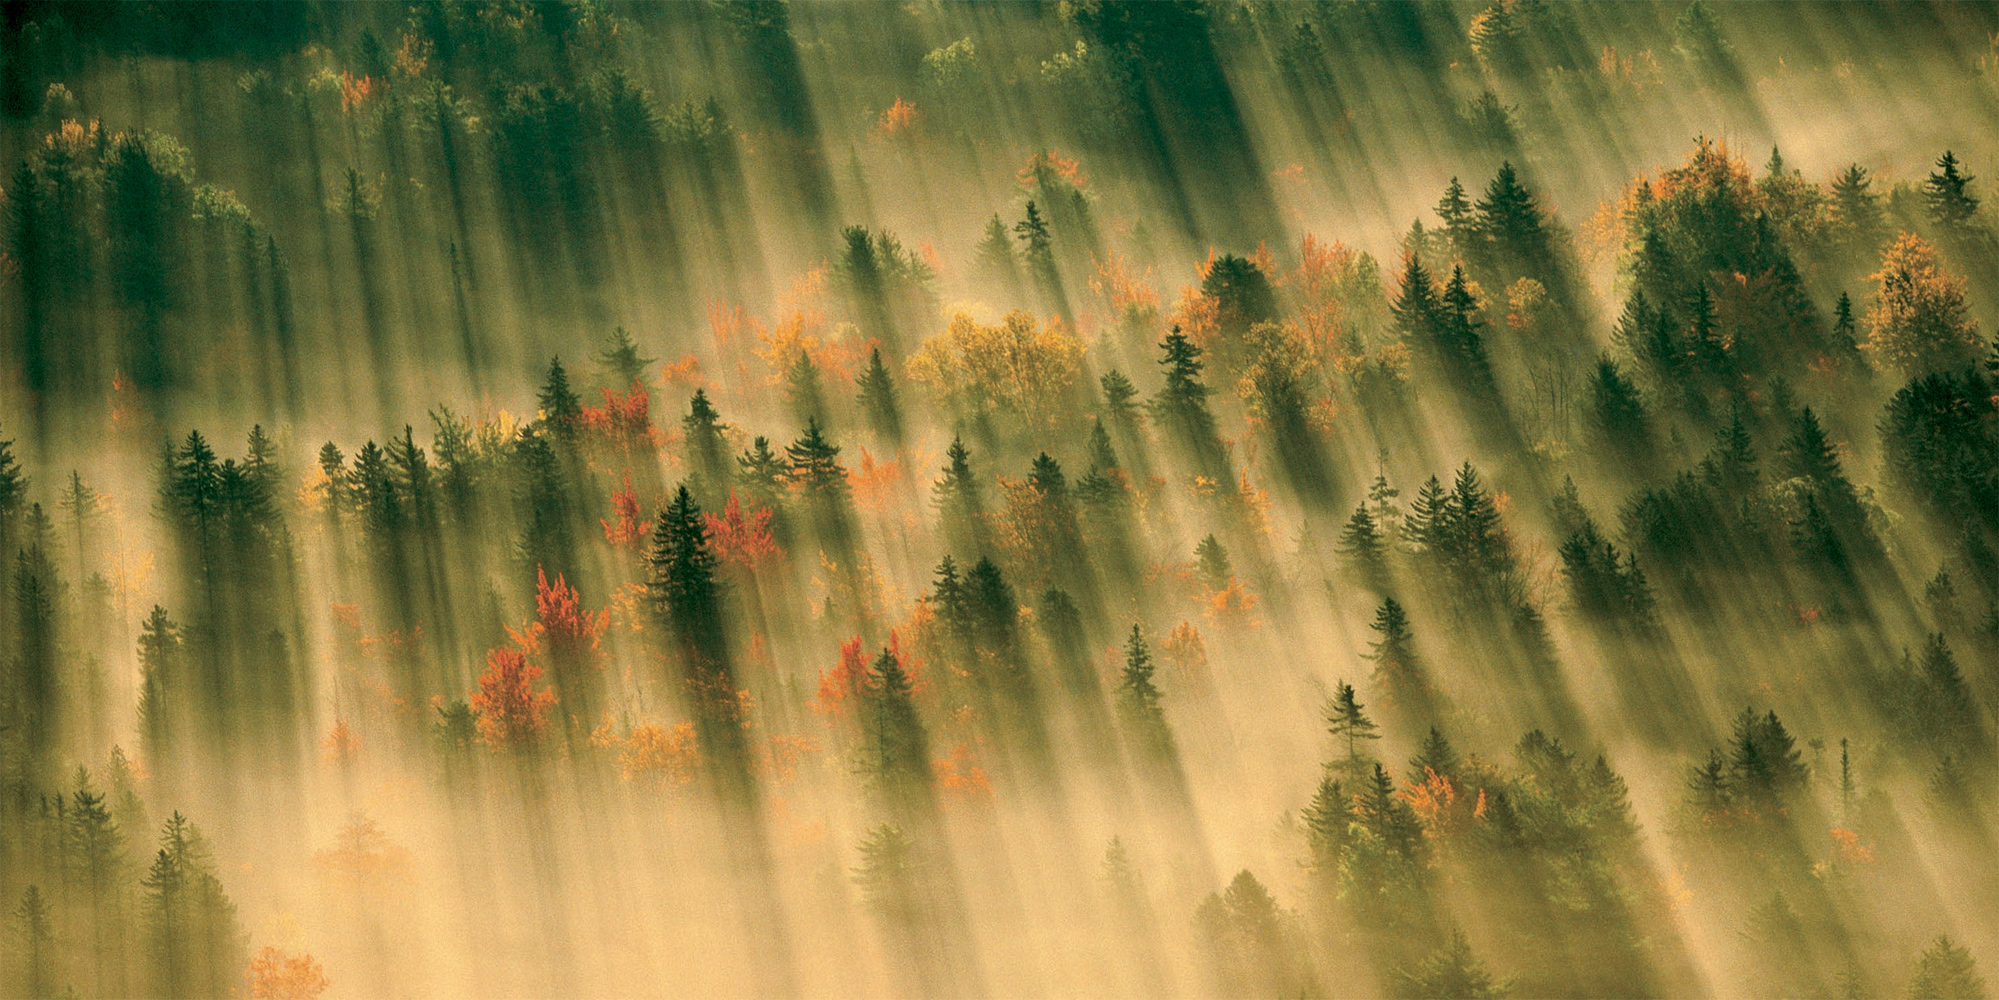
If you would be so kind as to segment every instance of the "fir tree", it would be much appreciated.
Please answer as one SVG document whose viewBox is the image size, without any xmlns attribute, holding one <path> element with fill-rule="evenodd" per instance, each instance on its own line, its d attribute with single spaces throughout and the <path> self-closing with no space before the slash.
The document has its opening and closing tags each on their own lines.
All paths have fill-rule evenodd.
<svg viewBox="0 0 1999 1000">
<path fill-rule="evenodd" d="M 1353 686 L 1342 680 L 1337 683 L 1334 696 L 1329 700 L 1322 712 L 1330 734 L 1336 745 L 1344 743 L 1346 753 L 1344 758 L 1331 767 L 1357 777 L 1365 775 L 1370 758 L 1362 752 L 1362 742 L 1380 738 L 1377 726 L 1366 714 Z"/>
<path fill-rule="evenodd" d="M 808 498 L 827 501 L 837 501 L 845 498 L 851 489 L 846 470 L 838 460 L 840 449 L 825 437 L 817 420 L 808 418 L 805 432 L 786 449 L 788 480 L 802 489 Z"/>
<path fill-rule="evenodd" d="M 801 349 L 785 373 L 785 398 L 794 418 L 801 421 L 815 422 L 825 416 L 824 400 L 818 367 L 806 351 Z"/>
<path fill-rule="evenodd" d="M 37 1000 L 56 996 L 56 978 L 60 953 L 55 938 L 52 913 L 38 886 L 31 884 L 26 887 L 14 915 L 16 928 L 13 952 L 17 970 L 12 981 L 19 996 Z"/>
<path fill-rule="evenodd" d="M 777 509 L 785 493 L 788 469 L 784 461 L 774 450 L 766 436 L 756 436 L 750 448 L 737 457 L 738 482 L 742 485 L 745 495 L 764 506 Z"/>
<path fill-rule="evenodd" d="M 648 556 L 647 592 L 668 632 L 692 666 L 710 671 L 724 668 L 724 626 L 721 615 L 721 589 L 715 578 L 716 558 L 709 545 L 703 514 L 686 486 L 682 485 L 669 505 L 656 518 L 653 540 Z"/>
<path fill-rule="evenodd" d="M 1233 568 L 1225 549 L 1212 533 L 1203 538 L 1196 548 L 1196 571 L 1205 586 L 1214 591 L 1225 590 L 1233 576 Z"/>
<path fill-rule="evenodd" d="M 683 440 L 692 478 L 707 496 L 714 497 L 721 493 L 728 479 L 726 434 L 731 427 L 720 419 L 720 415 L 707 396 L 704 388 L 697 388 L 690 401 L 688 414 L 682 418 Z"/>
<path fill-rule="evenodd" d="M 1425 998 L 1438 997 L 1461 998 L 1465 1000 L 1489 1000 L 1508 996 L 1511 991 L 1510 983 L 1491 974 L 1474 954 L 1462 930 L 1455 930 L 1449 944 L 1432 953 L 1413 967 L 1395 970 L 1398 995 Z"/>
<path fill-rule="evenodd" d="M 634 386 L 645 387 L 647 369 L 658 359 L 645 356 L 630 333 L 620 325 L 606 338 L 605 346 L 597 356 L 598 363 L 608 377 L 611 387 L 619 391 L 624 391 Z"/>
<path fill-rule="evenodd" d="M 1463 762 L 1452 745 L 1437 727 L 1431 726 L 1418 752 L 1410 761 L 1410 780 L 1412 784 L 1420 784 L 1425 781 L 1430 773 L 1455 781 L 1459 778 Z"/>
<path fill-rule="evenodd" d="M 1832 205 L 1848 255 L 1863 261 L 1873 254 L 1885 237 L 1887 228 L 1885 216 L 1878 196 L 1871 191 L 1872 180 L 1865 168 L 1854 162 L 1834 179 L 1831 189 Z"/>
<path fill-rule="evenodd" d="M 1375 664 L 1375 679 L 1398 701 L 1414 708 L 1426 694 L 1428 683 L 1416 652 L 1413 634 L 1406 611 L 1392 596 L 1384 599 L 1370 627 L 1381 637 L 1372 642 L 1370 658 Z"/>
<path fill-rule="evenodd" d="M 547 376 L 537 398 L 542 420 L 563 441 L 575 440 L 582 411 L 580 399 L 571 388 L 567 374 L 558 356 L 551 360 Z"/>
<path fill-rule="evenodd" d="M 1920 955 L 1905 994 L 1912 1000 L 1982 1000 L 1986 996 L 1984 979 L 1978 974 L 1975 960 L 1968 950 L 1956 944 L 1946 935 L 1941 935 Z"/>
<path fill-rule="evenodd" d="M 1974 177 L 1961 172 L 1959 162 L 1952 151 L 1947 150 L 1937 161 L 1936 168 L 1925 181 L 1922 188 L 1924 202 L 1931 219 L 1949 232 L 1961 232 L 1978 210 L 1979 200 L 1969 190 Z"/>
<path fill-rule="evenodd" d="M 1387 567 L 1386 556 L 1388 545 L 1367 504 L 1358 504 L 1341 532 L 1339 543 L 1339 552 L 1370 589 L 1380 590 L 1385 583 Z"/>
<path fill-rule="evenodd" d="M 200 833 L 177 811 L 162 828 L 159 850 L 142 883 L 146 898 L 156 994 L 170 997 L 224 995 L 233 990 L 243 964 L 244 941 L 236 924 L 236 908 L 227 896 L 210 859 Z"/>
<path fill-rule="evenodd" d="M 1136 388 L 1117 368 L 1111 368 L 1099 381 L 1105 400 L 1105 416 L 1117 427 L 1128 432 L 1136 429 L 1140 415 L 1138 406 L 1134 402 L 1139 392 Z"/>
<path fill-rule="evenodd" d="M 868 367 L 856 380 L 858 387 L 857 404 L 867 419 L 870 427 L 880 440 L 892 446 L 900 446 L 903 436 L 902 414 L 893 380 L 881 357 L 880 349 L 876 348 L 871 353 Z"/>
<path fill-rule="evenodd" d="M 1116 692 L 1119 711 L 1134 739 L 1148 754 L 1160 754 L 1168 748 L 1166 722 L 1161 702 L 1163 697 L 1154 682 L 1155 666 L 1140 626 L 1135 624 L 1125 645 L 1125 662 Z"/>
<path fill-rule="evenodd" d="M 895 653 L 885 648 L 873 665 L 864 690 L 861 711 L 868 771 L 892 802 L 903 804 L 926 787 L 931 775 L 927 736 L 914 704 L 912 684 Z"/>
</svg>

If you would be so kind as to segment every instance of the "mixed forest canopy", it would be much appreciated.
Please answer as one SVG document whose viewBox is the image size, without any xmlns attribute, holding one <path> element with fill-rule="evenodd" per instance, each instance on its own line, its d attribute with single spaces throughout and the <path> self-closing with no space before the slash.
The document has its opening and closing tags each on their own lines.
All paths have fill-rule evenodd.
<svg viewBox="0 0 1999 1000">
<path fill-rule="evenodd" d="M 1984 997 L 1999 959 L 1999 334 L 1999 10 L 1981 3 L 1129 2 L 33 2 L 0 3 L 0 997 L 707 996 Z"/>
</svg>

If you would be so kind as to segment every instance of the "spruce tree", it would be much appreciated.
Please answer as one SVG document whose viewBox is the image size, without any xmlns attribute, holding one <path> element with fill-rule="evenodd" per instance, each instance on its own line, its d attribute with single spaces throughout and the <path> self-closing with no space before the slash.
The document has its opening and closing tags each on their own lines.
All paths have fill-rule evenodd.
<svg viewBox="0 0 1999 1000">
<path fill-rule="evenodd" d="M 582 408 L 580 399 L 572 389 L 566 372 L 558 356 L 551 359 L 547 376 L 537 398 L 542 420 L 562 441 L 572 441 L 576 436 Z"/>
<path fill-rule="evenodd" d="M 1203 538 L 1196 548 L 1196 571 L 1201 580 L 1210 590 L 1217 591 L 1225 589 L 1233 577 L 1233 569 L 1226 550 L 1212 533 Z"/>
<path fill-rule="evenodd" d="M 1323 713 L 1329 734 L 1337 745 L 1344 744 L 1346 753 L 1344 759 L 1329 766 L 1358 779 L 1366 775 L 1369 758 L 1361 749 L 1363 741 L 1380 739 L 1377 726 L 1367 715 L 1352 685 L 1342 680 L 1337 683 L 1334 696 L 1325 705 Z"/>
<path fill-rule="evenodd" d="M 1952 151 L 1947 150 L 1936 162 L 1936 170 L 1929 175 L 1922 188 L 1924 202 L 1931 219 L 1947 231 L 1954 233 L 1961 232 L 1978 211 L 1979 199 L 1970 192 L 1970 185 L 1975 178 L 1961 171 L 1959 162 Z"/>
<path fill-rule="evenodd" d="M 697 388 L 690 401 L 688 414 L 682 418 L 684 447 L 693 480 L 705 496 L 713 499 L 721 496 L 728 481 L 727 442 L 726 434 L 730 426 L 722 421 L 703 388 Z"/>
<path fill-rule="evenodd" d="M 16 969 L 11 980 L 17 995 L 35 1000 L 56 996 L 57 971 L 60 954 L 55 938 L 52 910 L 37 885 L 31 884 L 26 887 L 14 914 L 15 926 L 13 960 Z"/>
<path fill-rule="evenodd" d="M 701 510 L 684 483 L 656 519 L 652 544 L 647 557 L 648 568 L 647 591 L 660 619 L 681 653 L 696 668 L 711 671 L 723 669 L 725 636 L 720 585 L 715 578 L 717 559 L 709 546 L 706 527 Z"/>
<path fill-rule="evenodd" d="M 818 367 L 806 351 L 801 349 L 785 373 L 785 398 L 794 418 L 800 421 L 813 422 L 824 418 L 826 412 Z"/>
<path fill-rule="evenodd" d="M 613 390 L 624 392 L 635 386 L 644 388 L 646 384 L 646 370 L 658 359 L 645 356 L 627 329 L 619 325 L 606 339 L 605 346 L 596 357 L 607 376 Z"/>
<path fill-rule="evenodd" d="M 903 440 L 902 414 L 893 380 L 882 359 L 880 349 L 871 350 L 869 365 L 856 379 L 858 390 L 856 402 L 867 419 L 871 429 L 881 441 L 898 448 Z"/>
<path fill-rule="evenodd" d="M 1392 596 L 1384 599 L 1370 627 L 1380 638 L 1372 641 L 1369 658 L 1375 663 L 1375 679 L 1399 701 L 1410 707 L 1419 702 L 1427 691 L 1428 682 L 1415 648 L 1414 639 L 1406 611 Z"/>
<path fill-rule="evenodd" d="M 1352 569 L 1370 589 L 1379 590 L 1385 584 L 1387 568 L 1386 557 L 1388 545 L 1366 503 L 1358 504 L 1341 532 L 1338 550 Z"/>
<path fill-rule="evenodd" d="M 1946 935 L 1940 935 L 1919 957 L 1906 992 L 1910 1000 L 1981 1000 L 1986 996 L 1984 979 L 1978 973 L 1975 959 L 1968 950 L 1956 944 Z"/>
<path fill-rule="evenodd" d="M 1455 781 L 1459 778 L 1463 761 L 1449 741 L 1436 726 L 1431 726 L 1418 752 L 1410 761 L 1410 782 L 1416 784 L 1426 781 L 1430 773 Z"/>
</svg>

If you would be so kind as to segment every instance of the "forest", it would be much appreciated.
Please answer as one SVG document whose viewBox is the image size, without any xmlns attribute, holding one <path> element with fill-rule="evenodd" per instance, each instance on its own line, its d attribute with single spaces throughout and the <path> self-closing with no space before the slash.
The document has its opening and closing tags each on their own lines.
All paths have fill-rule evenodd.
<svg viewBox="0 0 1999 1000">
<path fill-rule="evenodd" d="M 1124 0 L 402 0 L 377 2 L 0 1 L 0 997 L 1711 997 L 1986 998 L 1999 957 L 1999 206 L 1999 7 L 1986 3 Z"/>
</svg>

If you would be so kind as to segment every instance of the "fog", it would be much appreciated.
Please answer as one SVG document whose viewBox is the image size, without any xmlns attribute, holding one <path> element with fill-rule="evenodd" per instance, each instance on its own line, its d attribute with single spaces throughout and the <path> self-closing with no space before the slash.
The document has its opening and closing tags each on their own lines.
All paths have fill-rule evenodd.
<svg viewBox="0 0 1999 1000">
<path fill-rule="evenodd" d="M 1999 953 L 1999 230 L 1984 199 L 1999 162 L 1999 12 L 1984 4 L 1449 3 L 449 3 L 8 3 L 0 17 L 0 556 L 0 996 L 1977 996 Z"/>
</svg>

